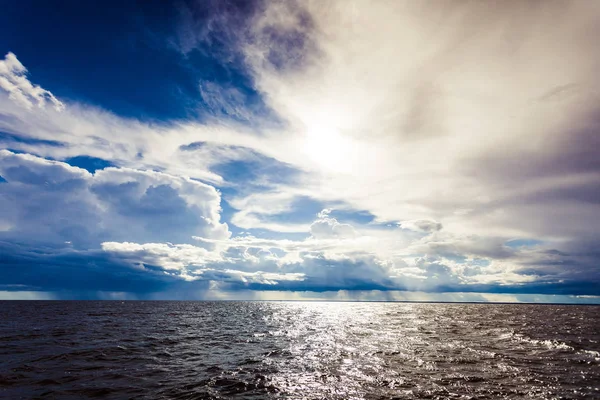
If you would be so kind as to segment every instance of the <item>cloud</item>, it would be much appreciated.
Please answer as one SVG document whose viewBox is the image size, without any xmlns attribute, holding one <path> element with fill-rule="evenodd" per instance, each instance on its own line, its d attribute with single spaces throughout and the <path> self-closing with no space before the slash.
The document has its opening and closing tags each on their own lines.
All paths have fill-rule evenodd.
<svg viewBox="0 0 600 400">
<path fill-rule="evenodd" d="M 230 238 L 227 225 L 220 223 L 219 194 L 212 186 L 188 179 L 157 172 L 108 167 L 92 173 L 65 163 L 2 150 L 0 154 L 0 173 L 5 180 L 0 187 L 2 195 L 2 240 L 18 241 L 33 249 L 51 246 L 55 251 L 49 255 L 20 256 L 7 263 L 30 263 L 35 260 L 33 265 L 63 265 L 66 259 L 96 259 L 113 266 L 104 274 L 120 276 L 123 268 L 137 275 L 149 274 L 152 280 L 163 280 L 158 273 L 162 270 L 172 282 L 222 282 L 222 288 L 251 287 L 259 290 L 264 286 L 275 285 L 286 290 L 393 290 L 450 291 L 532 284 L 544 281 L 551 285 L 542 290 L 551 290 L 559 282 L 573 282 L 598 279 L 597 275 L 589 275 L 594 257 L 584 262 L 585 247 L 572 255 L 541 248 L 518 250 L 507 247 L 501 238 L 473 237 L 464 238 L 437 231 L 411 244 L 412 234 L 399 230 L 390 238 L 390 232 L 367 230 L 361 234 L 351 225 L 341 223 L 330 216 L 331 209 L 322 210 L 310 227 L 311 237 L 303 240 L 262 239 L 250 236 Z M 570 271 L 557 270 L 551 266 L 569 259 L 573 267 Z M 30 286 L 41 281 L 28 279 L 9 281 Z M 85 250 L 101 245 L 102 252 Z M 410 254 L 424 254 L 413 261 Z M 95 289 L 109 290 L 110 286 L 100 286 Z M 397 247 L 404 239 L 405 245 Z"/>
<path fill-rule="evenodd" d="M 36 102 L 37 106 L 43 108 L 48 100 L 52 103 L 56 111 L 61 111 L 65 108 L 64 104 L 55 97 L 51 92 L 31 83 L 27 78 L 27 70 L 21 63 L 13 53 L 9 52 L 5 56 L 4 60 L 0 60 L 0 88 L 9 93 L 9 98 L 16 103 L 30 111 Z"/>
<path fill-rule="evenodd" d="M 62 162 L 49 160 L 26 154 L 16 154 L 6 150 L 0 150 L 0 174 L 6 181 L 0 185 L 0 220 L 3 226 L 11 227 L 0 232 L 1 238 L 34 242 L 66 243 L 70 246 L 98 246 L 102 241 L 113 240 L 160 241 L 192 242 L 192 236 L 202 236 L 212 238 L 226 238 L 230 234 L 227 225 L 220 222 L 220 196 L 214 187 L 189 179 L 152 171 L 143 171 L 124 168 L 105 168 L 92 174 L 86 170 Z"/>
<path fill-rule="evenodd" d="M 159 266 L 165 270 L 182 271 L 189 267 L 193 268 L 203 266 L 210 262 L 221 261 L 222 257 L 218 253 L 212 252 L 204 248 L 192 245 L 180 244 L 175 245 L 168 243 L 149 243 L 141 244 L 129 242 L 103 242 L 102 249 L 106 252 L 118 254 L 120 258 L 134 264 L 139 264 L 146 263 L 152 265 Z"/>
<path fill-rule="evenodd" d="M 169 286 L 176 285 L 180 279 L 171 277 L 161 272 L 132 268 L 128 264 L 112 257 L 108 254 L 97 250 L 80 250 L 67 247 L 41 246 L 31 242 L 12 243 L 0 240 L 0 250 L 4 256 L 0 258 L 0 280 L 4 286 L 0 290 L 19 291 L 40 291 L 63 292 L 63 295 L 56 293 L 55 298 L 70 297 L 83 292 L 112 291 L 132 293 L 140 293 L 157 292 L 167 290 Z"/>
<path fill-rule="evenodd" d="M 318 214 L 318 219 L 310 225 L 310 232 L 313 237 L 317 239 L 338 238 L 351 238 L 356 236 L 356 232 L 352 226 L 348 224 L 339 223 L 335 218 L 329 217 L 331 210 L 325 209 Z"/>
<path fill-rule="evenodd" d="M 254 116 L 246 105 L 248 102 L 247 96 L 242 92 L 234 87 L 223 87 L 213 82 L 207 81 L 199 84 L 200 97 L 209 111 L 216 117 L 230 117 L 247 122 L 249 122 Z"/>
<path fill-rule="evenodd" d="M 254 28 L 265 37 L 264 49 L 254 52 L 261 43 L 250 43 L 247 50 L 259 58 L 249 58 L 259 86 L 267 93 L 272 107 L 288 117 L 300 131 L 330 147 L 323 157 L 336 157 L 344 140 L 351 140 L 361 147 L 360 157 L 350 159 L 351 174 L 312 183 L 311 192 L 323 198 L 342 197 L 357 209 L 367 209 L 383 220 L 433 218 L 442 222 L 449 219 L 453 229 L 459 229 L 465 220 L 470 224 L 466 230 L 505 230 L 512 225 L 523 233 L 548 234 L 546 229 L 527 232 L 527 211 L 505 206 L 522 197 L 518 190 L 508 193 L 499 183 L 524 190 L 544 175 L 551 180 L 567 171 L 556 171 L 562 157 L 574 166 L 586 164 L 594 170 L 594 176 L 586 177 L 587 186 L 597 179 L 597 169 L 593 161 L 578 162 L 576 155 L 563 157 L 561 149 L 589 145 L 593 142 L 588 133 L 574 133 L 570 124 L 587 125 L 586 132 L 592 132 L 596 123 L 585 116 L 593 107 L 596 89 L 576 85 L 552 104 L 536 101 L 537 96 L 554 91 L 556 81 L 587 82 L 595 88 L 592 72 L 595 58 L 584 27 L 593 27 L 598 14 L 582 2 L 569 5 L 554 3 L 546 5 L 547 14 L 526 14 L 512 25 L 512 17 L 526 11 L 514 4 L 495 9 L 488 5 L 463 4 L 443 7 L 430 15 L 425 6 L 406 3 L 381 2 L 367 9 L 345 7 L 339 2 L 325 9 L 312 2 L 300 2 L 301 12 L 296 12 L 288 19 L 283 18 L 279 4 L 259 17 Z M 292 71 L 278 69 L 275 73 L 269 62 L 271 29 L 282 31 L 271 39 L 278 46 L 288 30 L 298 30 L 308 40 L 318 44 L 318 51 L 302 51 L 309 65 Z M 536 172 L 535 180 L 513 173 L 487 179 L 485 171 L 500 173 L 503 169 L 486 161 L 497 159 L 506 169 L 516 164 L 506 155 L 515 154 L 526 168 Z M 547 30 L 545 34 L 527 28 L 533 24 L 545 27 L 548 14 L 567 12 L 572 22 Z M 492 215 L 482 216 L 479 210 L 491 214 L 500 209 L 514 222 L 495 222 Z M 521 44 L 509 39 L 517 29 L 527 38 Z M 464 209 L 472 205 L 476 212 L 458 217 L 454 213 Z M 574 64 L 555 54 L 572 53 Z M 562 211 L 572 216 L 581 213 L 576 208 Z M 535 57 L 535 65 L 516 61 Z M 299 14 L 311 22 L 300 23 L 294 16 Z M 558 107 L 569 112 L 558 115 L 552 111 Z M 403 41 L 391 43 L 389 37 L 402 37 Z M 560 186 L 549 186 L 548 192 L 560 191 Z M 470 73 L 465 75 L 459 66 L 468 66 Z M 535 143 L 540 143 L 544 151 L 535 151 Z M 422 44 L 425 37 L 429 38 L 428 47 Z M 558 68 L 550 70 L 544 65 L 553 65 Z M 353 157 L 352 151 L 340 157 Z M 501 201 L 484 202 L 499 197 Z"/>
<path fill-rule="evenodd" d="M 438 231 L 442 229 L 442 224 L 438 222 L 429 220 L 415 220 L 411 221 L 403 221 L 400 225 L 403 229 L 407 229 L 419 231 L 429 233 Z"/>
<path fill-rule="evenodd" d="M 219 240 L 196 238 L 204 247 L 153 244 L 105 243 L 102 248 L 119 258 L 126 257 L 132 265 L 144 263 L 175 271 L 184 279 L 198 280 L 223 278 L 229 284 L 245 285 L 256 284 L 255 290 L 265 290 L 255 281 L 234 280 L 231 274 L 233 270 L 252 274 L 256 273 L 293 274 L 293 279 L 275 279 L 279 289 L 319 291 L 328 290 L 413 290 L 430 292 L 443 291 L 498 291 L 534 293 L 559 293 L 566 285 L 580 293 L 596 293 L 592 286 L 584 283 L 586 279 L 598 280 L 598 273 L 592 274 L 593 266 L 586 264 L 559 272 L 550 265 L 565 258 L 556 252 L 536 245 L 532 248 L 511 249 L 500 241 L 475 237 L 463 238 L 437 233 L 424 237 L 410 245 L 397 248 L 405 232 L 398 230 L 395 240 L 361 235 L 355 232 L 352 237 L 343 238 L 332 236 L 325 238 L 310 237 L 302 240 L 276 239 L 265 239 L 249 236 Z M 318 221 L 328 217 L 330 210 L 325 210 L 318 215 Z M 409 232 L 405 239 L 413 240 Z"/>
</svg>

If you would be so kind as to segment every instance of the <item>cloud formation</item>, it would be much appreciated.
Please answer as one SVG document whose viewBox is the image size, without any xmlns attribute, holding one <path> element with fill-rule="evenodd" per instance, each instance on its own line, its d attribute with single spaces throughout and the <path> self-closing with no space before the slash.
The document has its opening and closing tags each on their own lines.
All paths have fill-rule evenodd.
<svg viewBox="0 0 600 400">
<path fill-rule="evenodd" d="M 6 180 L 0 186 L 0 218 L 3 228 L 0 236 L 4 239 L 61 244 L 78 247 L 94 247 L 107 240 L 131 240 L 143 242 L 161 241 L 192 242 L 192 235 L 221 239 L 229 236 L 227 225 L 220 222 L 220 197 L 218 192 L 211 186 L 189 179 L 151 171 L 143 171 L 124 168 L 108 168 L 97 171 L 93 174 L 85 170 L 62 162 L 49 160 L 26 154 L 16 154 L 6 150 L 0 150 L 0 175 Z"/>
<path fill-rule="evenodd" d="M 28 109 L 32 109 L 35 101 L 38 107 L 43 108 L 48 100 L 52 103 L 56 111 L 62 111 L 65 107 L 63 103 L 56 98 L 51 92 L 31 83 L 26 76 L 27 70 L 21 63 L 13 53 L 9 52 L 5 56 L 4 60 L 0 60 L 0 88 L 9 93 L 9 98 L 16 103 Z"/>
<path fill-rule="evenodd" d="M 317 239 L 338 238 L 351 238 L 357 235 L 352 225 L 344 224 L 340 223 L 334 218 L 329 217 L 330 209 L 325 209 L 318 214 L 318 219 L 310 225 L 310 232 L 313 237 Z"/>
</svg>

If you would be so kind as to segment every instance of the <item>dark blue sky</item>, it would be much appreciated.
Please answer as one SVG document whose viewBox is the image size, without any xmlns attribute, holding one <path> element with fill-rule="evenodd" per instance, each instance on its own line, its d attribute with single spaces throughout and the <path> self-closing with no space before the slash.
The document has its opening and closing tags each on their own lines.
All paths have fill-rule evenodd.
<svg viewBox="0 0 600 400">
<path fill-rule="evenodd" d="M 59 97 L 101 107 L 126 117 L 162 120 L 181 119 L 200 119 L 222 110 L 210 110 L 198 94 L 199 82 L 206 81 L 235 87 L 244 94 L 247 108 L 260 109 L 261 98 L 252 87 L 251 80 L 239 65 L 239 55 L 224 46 L 213 33 L 208 33 L 203 40 L 195 41 L 193 49 L 182 53 L 180 25 L 190 5 L 183 2 L 145 1 L 105 2 L 101 3 L 73 1 L 50 2 L 38 1 L 24 1 L 4 7 L 0 19 L 0 48 L 5 53 L 11 50 L 36 78 L 37 85 L 50 89 Z M 213 18 L 215 1 L 193 3 L 198 25 Z M 250 6 L 243 2 L 226 2 L 219 6 L 235 9 L 240 13 Z"/>
</svg>

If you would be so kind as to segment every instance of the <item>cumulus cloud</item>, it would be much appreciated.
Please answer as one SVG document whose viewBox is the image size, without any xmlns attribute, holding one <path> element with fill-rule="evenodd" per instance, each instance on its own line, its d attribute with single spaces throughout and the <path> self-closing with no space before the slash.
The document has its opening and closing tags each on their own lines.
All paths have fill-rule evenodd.
<svg viewBox="0 0 600 400">
<path fill-rule="evenodd" d="M 399 246 L 404 231 L 399 231 L 394 241 L 385 236 L 380 238 L 357 234 L 341 241 L 339 237 L 319 238 L 311 237 L 301 240 L 277 239 L 264 239 L 251 236 L 245 236 L 222 240 L 195 238 L 202 244 L 211 244 L 207 247 L 152 244 L 103 243 L 104 250 L 121 259 L 125 258 L 133 265 L 145 263 L 163 268 L 186 280 L 201 280 L 222 278 L 229 284 L 245 285 L 256 284 L 255 289 L 264 289 L 258 282 L 240 279 L 247 274 L 285 274 L 286 278 L 272 279 L 282 290 L 414 290 L 430 292 L 437 291 L 509 291 L 559 293 L 568 281 L 572 291 L 577 284 L 579 293 L 587 293 L 592 288 L 584 284 L 582 272 L 588 271 L 588 279 L 597 280 L 598 276 L 589 274 L 592 270 L 590 265 L 581 265 L 566 272 L 551 267 L 556 261 L 565 259 L 555 251 L 539 246 L 533 248 L 513 249 L 506 246 L 501 240 L 475 237 L 461 238 L 439 233 L 424 237 L 406 246 Z M 318 220 L 329 216 L 329 209 L 318 214 Z M 241 273 L 232 275 L 233 270 Z"/>
<path fill-rule="evenodd" d="M 0 60 L 0 88 L 9 93 L 9 98 L 16 103 L 25 108 L 31 110 L 36 102 L 38 107 L 43 108 L 48 100 L 52 103 L 56 111 L 61 111 L 65 108 L 64 104 L 60 101 L 49 91 L 42 88 L 38 85 L 32 84 L 27 77 L 27 70 L 14 54 L 10 52 L 5 55 L 4 60 Z"/>
<path fill-rule="evenodd" d="M 386 258 L 366 250 L 357 243 L 356 247 L 336 247 L 337 239 L 327 246 L 313 239 L 306 239 L 302 241 L 268 240 L 248 237 L 219 241 L 218 246 L 208 249 L 187 245 L 142 244 L 128 243 L 103 243 L 103 250 L 116 259 L 126 261 L 133 268 L 159 268 L 170 276 L 185 281 L 198 281 L 224 282 L 220 289 L 251 288 L 258 290 L 272 290 L 268 286 L 277 286 L 278 290 L 326 291 L 332 290 L 406 290 L 432 292 L 480 291 L 538 293 L 562 293 L 566 280 L 570 281 L 570 290 L 579 293 L 596 292 L 573 274 L 558 274 L 546 268 L 538 268 L 535 273 L 523 273 L 524 260 L 544 262 L 544 254 L 516 253 L 511 259 L 499 260 L 473 255 L 469 256 L 437 255 L 433 252 L 426 256 Z"/>
<path fill-rule="evenodd" d="M 119 255 L 121 259 L 128 261 L 136 265 L 146 263 L 160 267 L 166 270 L 183 271 L 189 267 L 194 267 L 203 266 L 212 261 L 219 261 L 222 259 L 218 254 L 201 247 L 191 245 L 181 244 L 174 245 L 170 243 L 147 243 L 141 244 L 129 242 L 103 242 L 102 249 L 107 252 Z"/>
<path fill-rule="evenodd" d="M 352 226 L 348 224 L 339 223 L 336 219 L 329 216 L 331 210 L 325 209 L 318 214 L 318 219 L 310 225 L 310 232 L 313 237 L 317 239 L 340 238 L 351 238 L 356 236 L 356 232 Z"/>
<path fill-rule="evenodd" d="M 278 267 L 273 268 L 268 265 L 268 261 L 278 261 L 276 257 L 268 249 L 252 248 L 247 247 L 239 251 L 231 251 L 232 248 L 222 248 L 210 250 L 201 247 L 189 245 L 178 245 L 159 243 L 147 243 L 143 244 L 131 243 L 106 242 L 101 244 L 103 250 L 118 259 L 129 263 L 133 267 L 143 269 L 148 265 L 154 268 L 160 268 L 170 275 L 186 281 L 195 281 L 199 280 L 232 283 L 243 285 L 251 284 L 270 285 L 277 285 L 281 281 L 302 281 L 305 273 L 283 272 Z M 246 263 L 245 267 L 239 263 Z M 237 246 L 236 250 L 240 250 Z"/>
<path fill-rule="evenodd" d="M 60 162 L 25 154 L 16 154 L 6 150 L 0 150 L 0 174 L 6 180 L 0 186 L 0 215 L 1 225 L 9 227 L 0 232 L 1 237 L 8 239 L 61 243 L 77 246 L 93 246 L 107 240 L 164 241 L 191 242 L 194 235 L 212 238 L 226 238 L 230 234 L 227 225 L 220 222 L 220 195 L 212 186 L 189 179 L 151 171 L 143 171 L 124 168 L 107 168 L 92 174 L 85 170 Z"/>
</svg>

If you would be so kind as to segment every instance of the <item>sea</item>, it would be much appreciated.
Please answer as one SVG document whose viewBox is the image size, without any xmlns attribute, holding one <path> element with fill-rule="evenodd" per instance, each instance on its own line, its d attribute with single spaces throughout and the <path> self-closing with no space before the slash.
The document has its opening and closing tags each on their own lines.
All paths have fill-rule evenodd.
<svg viewBox="0 0 600 400">
<path fill-rule="evenodd" d="M 0 305 L 0 399 L 292 399 L 600 399 L 600 306 L 566 305 L 333 302 L 286 302 L 84 301 L 2 301 Z"/>
</svg>

